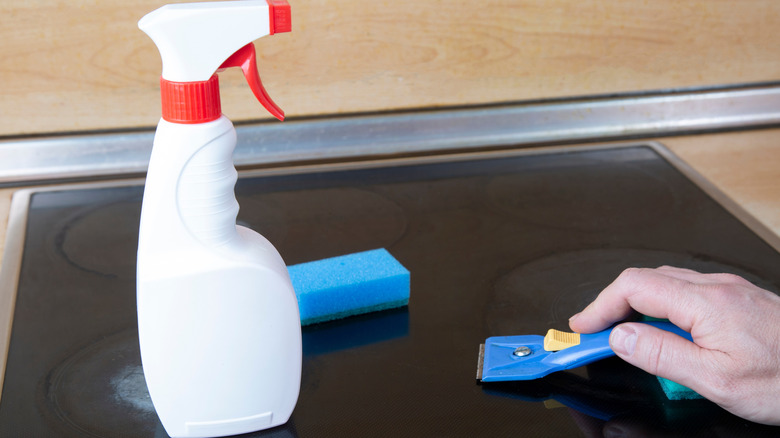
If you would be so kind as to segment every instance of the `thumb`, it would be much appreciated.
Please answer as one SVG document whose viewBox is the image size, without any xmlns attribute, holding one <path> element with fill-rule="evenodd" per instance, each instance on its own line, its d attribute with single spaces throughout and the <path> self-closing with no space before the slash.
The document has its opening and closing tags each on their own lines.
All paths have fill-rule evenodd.
<svg viewBox="0 0 780 438">
<path fill-rule="evenodd" d="M 629 363 L 647 372 L 673 381 L 686 386 L 698 386 L 691 370 L 701 370 L 700 349 L 696 344 L 675 334 L 646 324 L 636 323 L 625 323 L 617 326 L 611 332 L 609 340 L 610 346 L 617 356 Z"/>
</svg>

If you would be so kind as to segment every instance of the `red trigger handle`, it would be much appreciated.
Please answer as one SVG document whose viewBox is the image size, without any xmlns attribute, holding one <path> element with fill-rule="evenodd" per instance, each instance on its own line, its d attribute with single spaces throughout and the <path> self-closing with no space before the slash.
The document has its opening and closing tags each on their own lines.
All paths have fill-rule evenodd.
<svg viewBox="0 0 780 438">
<path fill-rule="evenodd" d="M 255 48 L 253 43 L 249 43 L 230 56 L 219 68 L 222 69 L 232 67 L 240 67 L 252 91 L 263 107 L 279 120 L 284 120 L 284 112 L 278 105 L 274 103 L 262 85 L 257 66 Z"/>
</svg>

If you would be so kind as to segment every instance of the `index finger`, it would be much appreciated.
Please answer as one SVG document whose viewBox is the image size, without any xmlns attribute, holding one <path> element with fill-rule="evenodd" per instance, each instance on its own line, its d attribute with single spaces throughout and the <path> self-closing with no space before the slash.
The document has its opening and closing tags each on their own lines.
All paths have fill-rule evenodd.
<svg viewBox="0 0 780 438">
<path fill-rule="evenodd" d="M 602 291 L 596 299 L 581 312 L 570 319 L 570 326 L 575 332 L 590 333 L 604 329 L 630 315 L 634 310 L 651 317 L 668 319 L 683 330 L 690 331 L 693 324 L 693 308 L 697 307 L 697 294 L 693 293 L 696 285 L 689 280 L 666 274 L 661 269 L 629 268 L 624 271 L 608 286 Z"/>
</svg>

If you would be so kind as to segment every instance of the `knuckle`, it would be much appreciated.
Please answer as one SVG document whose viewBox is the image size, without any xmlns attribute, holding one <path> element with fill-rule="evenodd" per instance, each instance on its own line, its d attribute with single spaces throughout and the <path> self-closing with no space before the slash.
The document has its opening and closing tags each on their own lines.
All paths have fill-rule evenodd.
<svg viewBox="0 0 780 438">
<path fill-rule="evenodd" d="M 657 375 L 664 374 L 665 369 L 665 365 L 668 361 L 670 352 L 665 350 L 664 341 L 664 336 L 655 335 L 651 332 L 648 333 L 643 327 L 639 333 L 636 354 L 634 356 L 636 361 L 635 365 L 652 374 Z"/>
<path fill-rule="evenodd" d="M 705 286 L 706 290 L 702 297 L 714 303 L 719 306 L 727 305 L 734 300 L 738 296 L 734 292 L 733 285 L 724 283 L 718 283 Z"/>
<path fill-rule="evenodd" d="M 618 281 L 623 282 L 627 284 L 635 284 L 641 280 L 644 277 L 646 270 L 645 268 L 630 267 L 625 269 L 624 269 L 618 277 Z"/>
<path fill-rule="evenodd" d="M 649 346 L 649 350 L 647 354 L 647 371 L 655 375 L 657 375 L 664 372 L 664 360 L 665 354 L 663 337 L 653 337 Z"/>
<path fill-rule="evenodd" d="M 717 274 L 711 274 L 715 280 L 725 284 L 734 285 L 746 285 L 751 284 L 747 280 L 740 276 L 735 274 L 729 273 L 719 273 Z"/>
</svg>

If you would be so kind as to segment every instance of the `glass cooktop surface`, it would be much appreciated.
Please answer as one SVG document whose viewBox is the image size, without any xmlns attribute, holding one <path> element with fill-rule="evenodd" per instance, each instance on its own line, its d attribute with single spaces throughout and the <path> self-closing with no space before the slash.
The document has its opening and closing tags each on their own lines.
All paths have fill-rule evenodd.
<svg viewBox="0 0 780 438">
<path fill-rule="evenodd" d="M 289 265 L 384 247 L 411 272 L 411 299 L 407 307 L 303 328 L 303 375 L 299 401 L 288 425 L 249 436 L 307 437 L 384 436 L 513 436 L 546 437 L 599 436 L 611 424 L 629 424 L 639 434 L 690 436 L 776 436 L 778 429 L 745 422 L 705 400 L 668 401 L 655 378 L 614 358 L 531 382 L 478 385 L 475 379 L 478 345 L 491 335 L 544 334 L 550 327 L 568 331 L 567 319 L 586 305 L 626 267 L 669 264 L 707 272 L 732 272 L 776 293 L 780 288 L 780 254 L 677 167 L 656 145 L 505 152 L 413 161 L 242 174 L 235 191 L 241 208 L 238 220 L 269 238 Z M 30 193 L 15 309 L 0 408 L 0 436 L 79 437 L 166 437 L 146 390 L 139 357 L 135 300 L 135 258 L 143 185 L 130 183 L 106 186 L 88 185 Z"/>
</svg>

